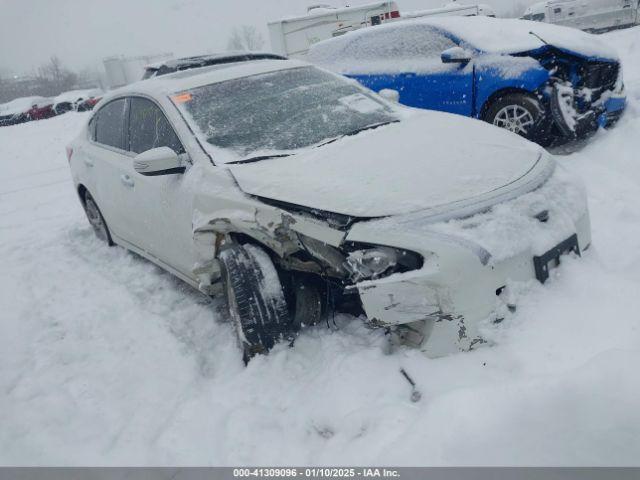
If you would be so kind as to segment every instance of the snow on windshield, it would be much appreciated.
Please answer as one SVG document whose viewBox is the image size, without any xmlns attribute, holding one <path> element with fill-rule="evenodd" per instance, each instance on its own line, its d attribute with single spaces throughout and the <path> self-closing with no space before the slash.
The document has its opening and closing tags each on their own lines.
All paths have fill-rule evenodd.
<svg viewBox="0 0 640 480">
<path fill-rule="evenodd" d="M 199 87 L 171 97 L 207 143 L 217 149 L 215 161 L 224 163 L 244 158 L 295 151 L 324 141 L 353 133 L 368 126 L 397 120 L 397 115 L 391 106 L 350 81 L 312 67 L 303 67 L 240 78 Z M 227 155 L 217 155 L 222 148 Z"/>
</svg>

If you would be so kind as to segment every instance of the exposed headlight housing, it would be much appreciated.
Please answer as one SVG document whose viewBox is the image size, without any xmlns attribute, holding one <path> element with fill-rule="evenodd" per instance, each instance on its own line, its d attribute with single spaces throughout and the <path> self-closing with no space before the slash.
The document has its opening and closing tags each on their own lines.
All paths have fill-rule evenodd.
<svg viewBox="0 0 640 480">
<path fill-rule="evenodd" d="M 368 248 L 363 248 L 354 250 L 349 253 L 344 264 L 344 268 L 348 271 L 353 282 L 359 282 L 365 280 L 375 280 L 392 274 L 414 270 L 421 268 L 423 263 L 423 258 L 417 253 L 385 246 L 375 246 Z"/>
</svg>

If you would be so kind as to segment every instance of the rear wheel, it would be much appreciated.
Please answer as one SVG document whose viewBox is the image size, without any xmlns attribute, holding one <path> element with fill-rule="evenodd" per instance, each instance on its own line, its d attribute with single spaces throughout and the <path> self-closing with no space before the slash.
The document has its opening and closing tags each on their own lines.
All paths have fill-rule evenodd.
<svg viewBox="0 0 640 480">
<path fill-rule="evenodd" d="M 275 267 L 265 251 L 252 245 L 231 244 L 224 247 L 219 256 L 223 283 L 230 315 L 234 323 L 242 349 L 245 363 L 257 354 L 267 353 L 279 341 L 290 336 L 290 323 L 287 305 L 280 280 Z"/>
<path fill-rule="evenodd" d="M 89 192 L 87 190 L 84 194 L 84 209 L 87 217 L 97 237 L 105 242 L 110 246 L 115 245 L 112 239 L 107 225 L 95 201 Z"/>
<path fill-rule="evenodd" d="M 513 93 L 500 97 L 491 104 L 485 113 L 484 120 L 494 125 L 520 135 L 530 140 L 543 145 L 549 143 L 551 139 L 549 134 L 550 126 L 544 109 L 538 99 L 530 95 L 517 93 Z"/>
</svg>

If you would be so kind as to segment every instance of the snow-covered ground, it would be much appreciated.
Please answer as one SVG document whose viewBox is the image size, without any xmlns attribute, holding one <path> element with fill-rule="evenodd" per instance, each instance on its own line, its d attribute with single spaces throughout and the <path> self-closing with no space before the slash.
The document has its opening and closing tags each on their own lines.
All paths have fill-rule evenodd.
<svg viewBox="0 0 640 480">
<path fill-rule="evenodd" d="M 533 283 L 522 289 L 517 314 L 486 330 L 495 346 L 432 361 L 411 349 L 385 356 L 380 332 L 368 330 L 355 318 L 337 317 L 337 328 L 317 327 L 303 333 L 292 350 L 282 346 L 267 357 L 256 358 L 245 369 L 236 346 L 233 329 L 211 301 L 147 262 L 119 248 L 107 249 L 93 237 L 70 182 L 64 147 L 88 115 L 72 113 L 48 120 L 0 129 L 0 262 L 0 465 L 162 465 L 289 464 L 498 465 L 640 465 L 640 113 L 640 28 L 606 35 L 623 56 L 630 103 L 628 114 L 613 131 L 599 133 L 584 149 L 558 160 L 584 179 L 589 191 L 593 225 L 593 247 L 579 260 L 568 259 L 545 286 Z M 399 370 L 404 367 L 416 381 L 422 393 L 422 401 L 411 403 L 409 386 Z"/>
</svg>

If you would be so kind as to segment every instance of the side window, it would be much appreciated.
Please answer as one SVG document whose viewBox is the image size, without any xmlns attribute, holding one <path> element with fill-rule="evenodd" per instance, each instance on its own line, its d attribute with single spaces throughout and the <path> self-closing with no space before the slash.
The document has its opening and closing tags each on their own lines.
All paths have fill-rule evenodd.
<svg viewBox="0 0 640 480">
<path fill-rule="evenodd" d="M 158 106 L 151 101 L 147 99 L 139 97 L 131 97 L 130 102 L 129 126 L 130 140 L 129 150 L 135 153 L 141 153 L 154 148 L 163 147 L 169 147 L 177 153 L 184 153 L 184 149 L 175 132 L 165 116 Z"/>
<path fill-rule="evenodd" d="M 96 141 L 96 116 L 94 116 L 90 121 L 88 127 L 89 138 L 93 141 Z"/>
<path fill-rule="evenodd" d="M 381 32 L 376 29 L 370 30 L 368 35 L 363 35 L 344 49 L 347 56 L 354 59 L 374 60 L 397 59 L 421 59 L 428 58 L 439 59 L 442 52 L 457 45 L 455 42 L 439 31 L 428 27 L 413 25 Z"/>
<path fill-rule="evenodd" d="M 125 99 L 119 99 L 109 103 L 100 110 L 94 119 L 95 125 L 95 142 L 125 150 L 124 141 L 124 116 L 126 104 Z"/>
</svg>

